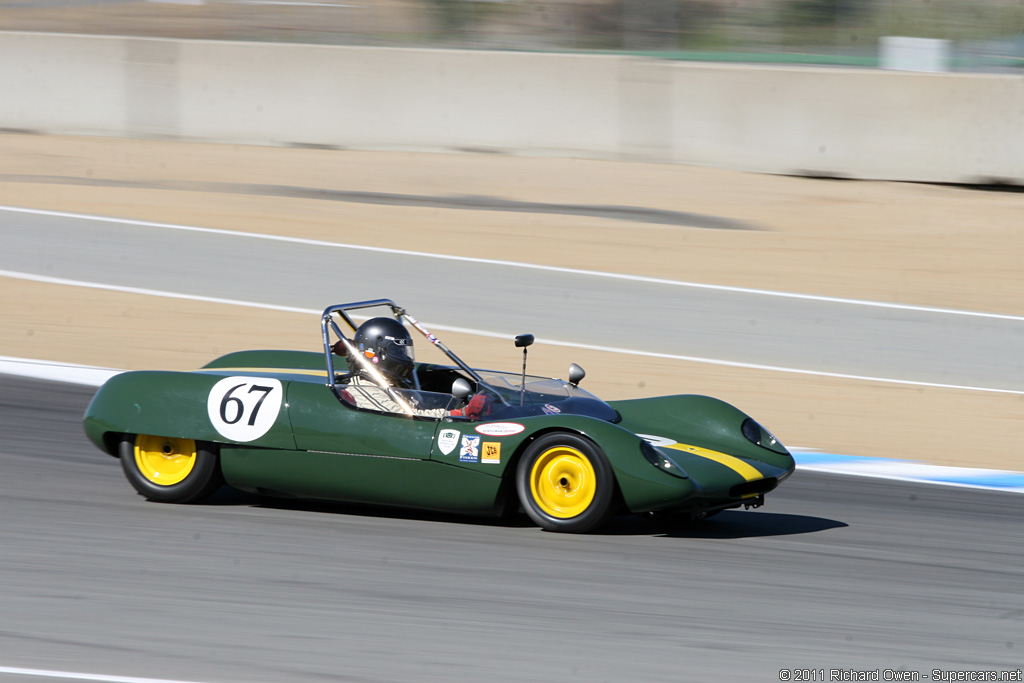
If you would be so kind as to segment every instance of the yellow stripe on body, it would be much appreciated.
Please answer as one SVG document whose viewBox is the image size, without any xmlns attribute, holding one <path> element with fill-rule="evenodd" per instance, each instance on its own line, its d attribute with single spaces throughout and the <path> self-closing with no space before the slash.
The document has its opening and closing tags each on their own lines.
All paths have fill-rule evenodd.
<svg viewBox="0 0 1024 683">
<path fill-rule="evenodd" d="M 755 468 L 740 458 L 723 453 L 687 444 L 677 443 L 666 447 L 694 454 L 717 462 L 731 469 L 740 475 L 748 482 L 763 479 L 764 475 Z"/>
<path fill-rule="evenodd" d="M 223 368 L 216 367 L 214 368 L 201 368 L 197 372 L 253 372 L 277 374 L 296 374 L 327 377 L 327 370 L 319 370 L 284 368 L 246 367 Z"/>
</svg>

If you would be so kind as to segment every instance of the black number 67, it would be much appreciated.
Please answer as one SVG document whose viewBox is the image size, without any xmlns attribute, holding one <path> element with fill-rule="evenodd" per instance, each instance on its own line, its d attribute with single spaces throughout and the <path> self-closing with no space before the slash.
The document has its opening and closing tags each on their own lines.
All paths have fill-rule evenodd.
<svg viewBox="0 0 1024 683">
<path fill-rule="evenodd" d="M 235 424 L 241 420 L 244 414 L 245 406 L 241 399 L 231 395 L 237 390 L 242 387 L 247 385 L 247 383 L 243 383 L 235 386 L 225 393 L 220 405 L 220 417 L 227 424 L 231 425 Z M 245 393 L 263 392 L 263 394 L 256 403 L 247 422 L 248 426 L 254 426 L 259 411 L 261 406 L 269 394 L 273 391 L 273 387 L 254 385 Z M 229 403 L 235 406 L 233 419 L 229 419 L 227 414 Z"/>
</svg>

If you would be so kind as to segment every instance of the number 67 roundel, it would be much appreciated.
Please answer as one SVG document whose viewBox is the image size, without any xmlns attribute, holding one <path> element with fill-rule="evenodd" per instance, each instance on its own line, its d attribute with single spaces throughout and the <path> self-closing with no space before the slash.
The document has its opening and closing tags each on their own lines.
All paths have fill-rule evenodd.
<svg viewBox="0 0 1024 683">
<path fill-rule="evenodd" d="M 225 378 L 217 382 L 210 391 L 207 404 L 209 419 L 219 434 L 227 439 L 238 442 L 248 442 L 259 438 L 268 432 L 276 420 L 283 400 L 283 389 L 280 381 L 273 378 L 241 377 L 234 376 Z"/>
</svg>

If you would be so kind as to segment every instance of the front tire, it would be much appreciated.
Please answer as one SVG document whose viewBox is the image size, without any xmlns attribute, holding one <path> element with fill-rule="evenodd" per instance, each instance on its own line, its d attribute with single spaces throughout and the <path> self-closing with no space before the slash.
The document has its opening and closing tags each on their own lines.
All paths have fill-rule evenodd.
<svg viewBox="0 0 1024 683">
<path fill-rule="evenodd" d="M 572 533 L 587 533 L 605 524 L 612 515 L 615 490 L 614 474 L 606 456 L 594 443 L 577 435 L 565 433 L 553 433 L 541 437 L 527 448 L 517 466 L 516 477 L 517 490 L 520 501 L 529 518 L 545 530 Z"/>
<path fill-rule="evenodd" d="M 212 444 L 187 439 L 146 435 L 124 435 L 120 442 L 118 452 L 126 478 L 139 494 L 152 501 L 172 503 L 189 503 L 202 500 L 213 494 L 223 482 L 217 454 Z"/>
</svg>

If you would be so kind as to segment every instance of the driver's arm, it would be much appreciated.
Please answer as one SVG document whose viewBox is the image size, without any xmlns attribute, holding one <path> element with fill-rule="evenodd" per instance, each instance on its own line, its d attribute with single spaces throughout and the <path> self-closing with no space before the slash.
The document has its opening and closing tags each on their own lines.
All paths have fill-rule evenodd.
<svg viewBox="0 0 1024 683">
<path fill-rule="evenodd" d="M 465 408 L 452 410 L 450 415 L 457 416 L 462 416 L 478 420 L 490 414 L 493 406 L 493 396 L 487 392 L 479 392 L 471 397 Z"/>
</svg>

